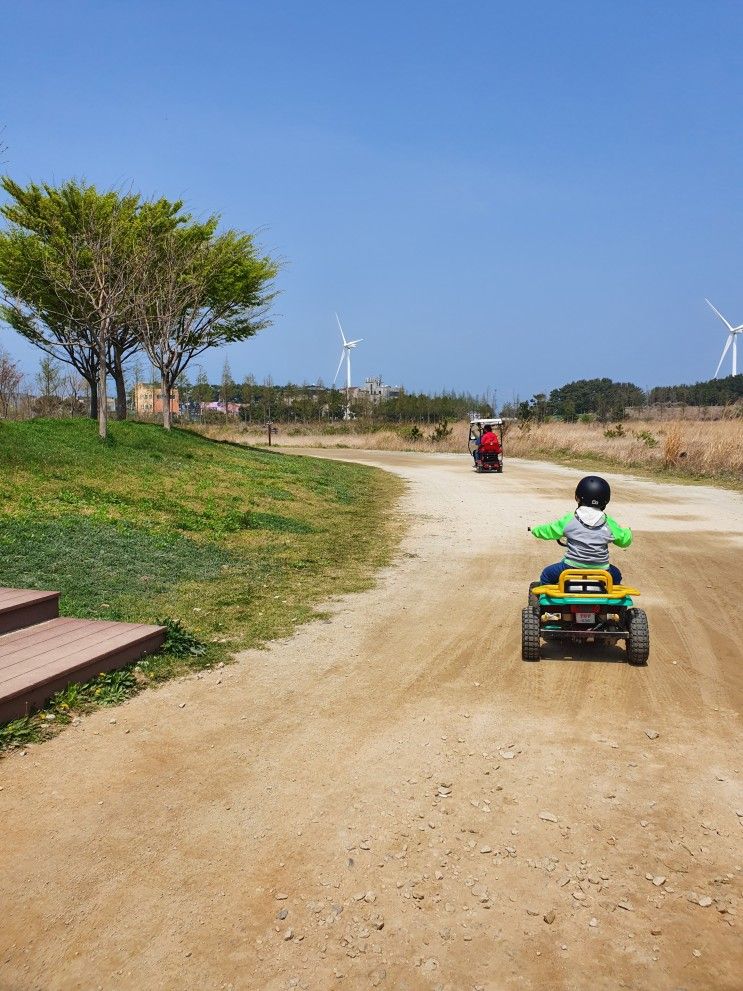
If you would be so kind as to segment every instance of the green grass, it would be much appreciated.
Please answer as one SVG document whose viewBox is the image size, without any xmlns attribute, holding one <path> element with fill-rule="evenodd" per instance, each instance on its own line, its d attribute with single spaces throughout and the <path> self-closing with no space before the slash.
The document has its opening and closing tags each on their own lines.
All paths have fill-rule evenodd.
<svg viewBox="0 0 743 991">
<path fill-rule="evenodd" d="M 369 587 L 377 568 L 389 560 L 398 532 L 390 508 L 403 484 L 392 476 L 366 467 L 258 450 L 208 440 L 188 431 L 165 432 L 155 425 L 112 423 L 109 443 L 101 444 L 92 421 L 37 421 L 0 423 L 0 585 L 61 590 L 61 614 L 142 622 L 170 621 L 169 647 L 164 653 L 84 686 L 72 686 L 36 716 L 0 727 L 0 749 L 42 738 L 79 711 L 122 700 L 152 681 L 227 660 L 231 653 L 290 633 L 296 625 L 317 615 L 317 604 L 331 596 Z"/>
</svg>

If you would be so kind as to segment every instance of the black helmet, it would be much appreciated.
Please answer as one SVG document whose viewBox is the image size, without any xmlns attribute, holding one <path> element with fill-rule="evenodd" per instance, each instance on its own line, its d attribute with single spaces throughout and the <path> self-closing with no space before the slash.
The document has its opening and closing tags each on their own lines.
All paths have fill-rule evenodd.
<svg viewBox="0 0 743 991">
<path fill-rule="evenodd" d="M 611 497 L 611 490 L 608 482 L 604 479 L 598 476 L 585 476 L 578 484 L 575 493 L 575 497 L 579 504 L 598 508 L 603 510 L 609 502 Z"/>
</svg>

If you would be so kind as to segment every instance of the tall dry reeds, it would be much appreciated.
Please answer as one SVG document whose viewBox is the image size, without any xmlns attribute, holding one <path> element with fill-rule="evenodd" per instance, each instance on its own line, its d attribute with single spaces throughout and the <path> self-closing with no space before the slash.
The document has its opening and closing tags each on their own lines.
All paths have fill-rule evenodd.
<svg viewBox="0 0 743 991">
<path fill-rule="evenodd" d="M 635 421 L 618 431 L 600 424 L 578 424 L 549 423 L 532 427 L 529 431 L 520 431 L 517 426 L 509 432 L 505 445 L 507 454 L 525 457 L 549 457 L 550 453 L 562 457 L 596 457 L 627 468 L 668 469 L 692 477 L 724 478 L 743 482 L 743 420 L 642 422 Z"/>
<path fill-rule="evenodd" d="M 683 450 L 683 435 L 679 424 L 673 424 L 666 430 L 663 442 L 663 459 L 665 468 L 672 468 L 677 466 L 682 457 L 686 457 L 686 451 Z"/>
<path fill-rule="evenodd" d="M 505 456 L 548 460 L 595 459 L 600 463 L 627 469 L 668 470 L 686 476 L 743 482 L 743 419 L 720 420 L 631 421 L 619 427 L 596 423 L 563 423 L 551 422 L 521 427 L 516 423 L 509 424 L 504 441 Z M 452 435 L 439 443 L 428 439 L 411 441 L 402 430 L 387 429 L 374 432 L 346 433 L 329 435 L 294 427 L 280 429 L 273 441 L 278 448 L 317 447 L 429 452 L 463 452 L 467 450 L 468 423 L 460 422 L 453 425 Z M 236 440 L 251 444 L 266 443 L 266 432 L 228 430 L 218 427 L 199 428 L 208 435 Z"/>
</svg>

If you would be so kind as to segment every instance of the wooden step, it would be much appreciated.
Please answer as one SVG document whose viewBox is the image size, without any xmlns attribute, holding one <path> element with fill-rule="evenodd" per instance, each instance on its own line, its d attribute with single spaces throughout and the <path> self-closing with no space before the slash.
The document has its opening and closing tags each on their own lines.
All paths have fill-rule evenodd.
<svg viewBox="0 0 743 991">
<path fill-rule="evenodd" d="M 139 659 L 145 654 L 157 651 L 164 643 L 166 632 L 163 627 L 143 624 L 133 624 L 108 621 L 55 618 L 31 627 L 13 631 L 0 637 L 0 723 L 20 717 L 39 707 L 55 693 L 71 683 L 80 683 Z"/>
<path fill-rule="evenodd" d="M 5 588 L 0 588 L 0 635 L 58 617 L 60 592 Z"/>
</svg>

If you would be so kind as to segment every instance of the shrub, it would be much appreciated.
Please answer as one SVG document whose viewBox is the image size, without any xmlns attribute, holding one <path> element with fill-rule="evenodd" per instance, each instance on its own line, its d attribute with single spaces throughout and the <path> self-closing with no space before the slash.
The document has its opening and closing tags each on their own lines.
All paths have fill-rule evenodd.
<svg viewBox="0 0 743 991">
<path fill-rule="evenodd" d="M 649 430 L 642 430 L 640 431 L 633 431 L 633 435 L 644 444 L 647 448 L 655 448 L 658 444 L 658 440 Z"/>
<path fill-rule="evenodd" d="M 626 437 L 622 422 L 617 422 L 613 428 L 609 428 L 604 431 L 604 437 L 610 439 Z"/>
<path fill-rule="evenodd" d="M 206 652 L 206 645 L 193 634 L 185 628 L 180 620 L 167 617 L 156 620 L 158 625 L 165 627 L 166 631 L 166 640 L 161 652 L 177 657 L 200 656 Z"/>
<path fill-rule="evenodd" d="M 447 419 L 441 419 L 436 425 L 434 430 L 430 436 L 430 440 L 437 443 L 447 439 L 453 433 L 453 428 L 449 426 Z"/>
</svg>

